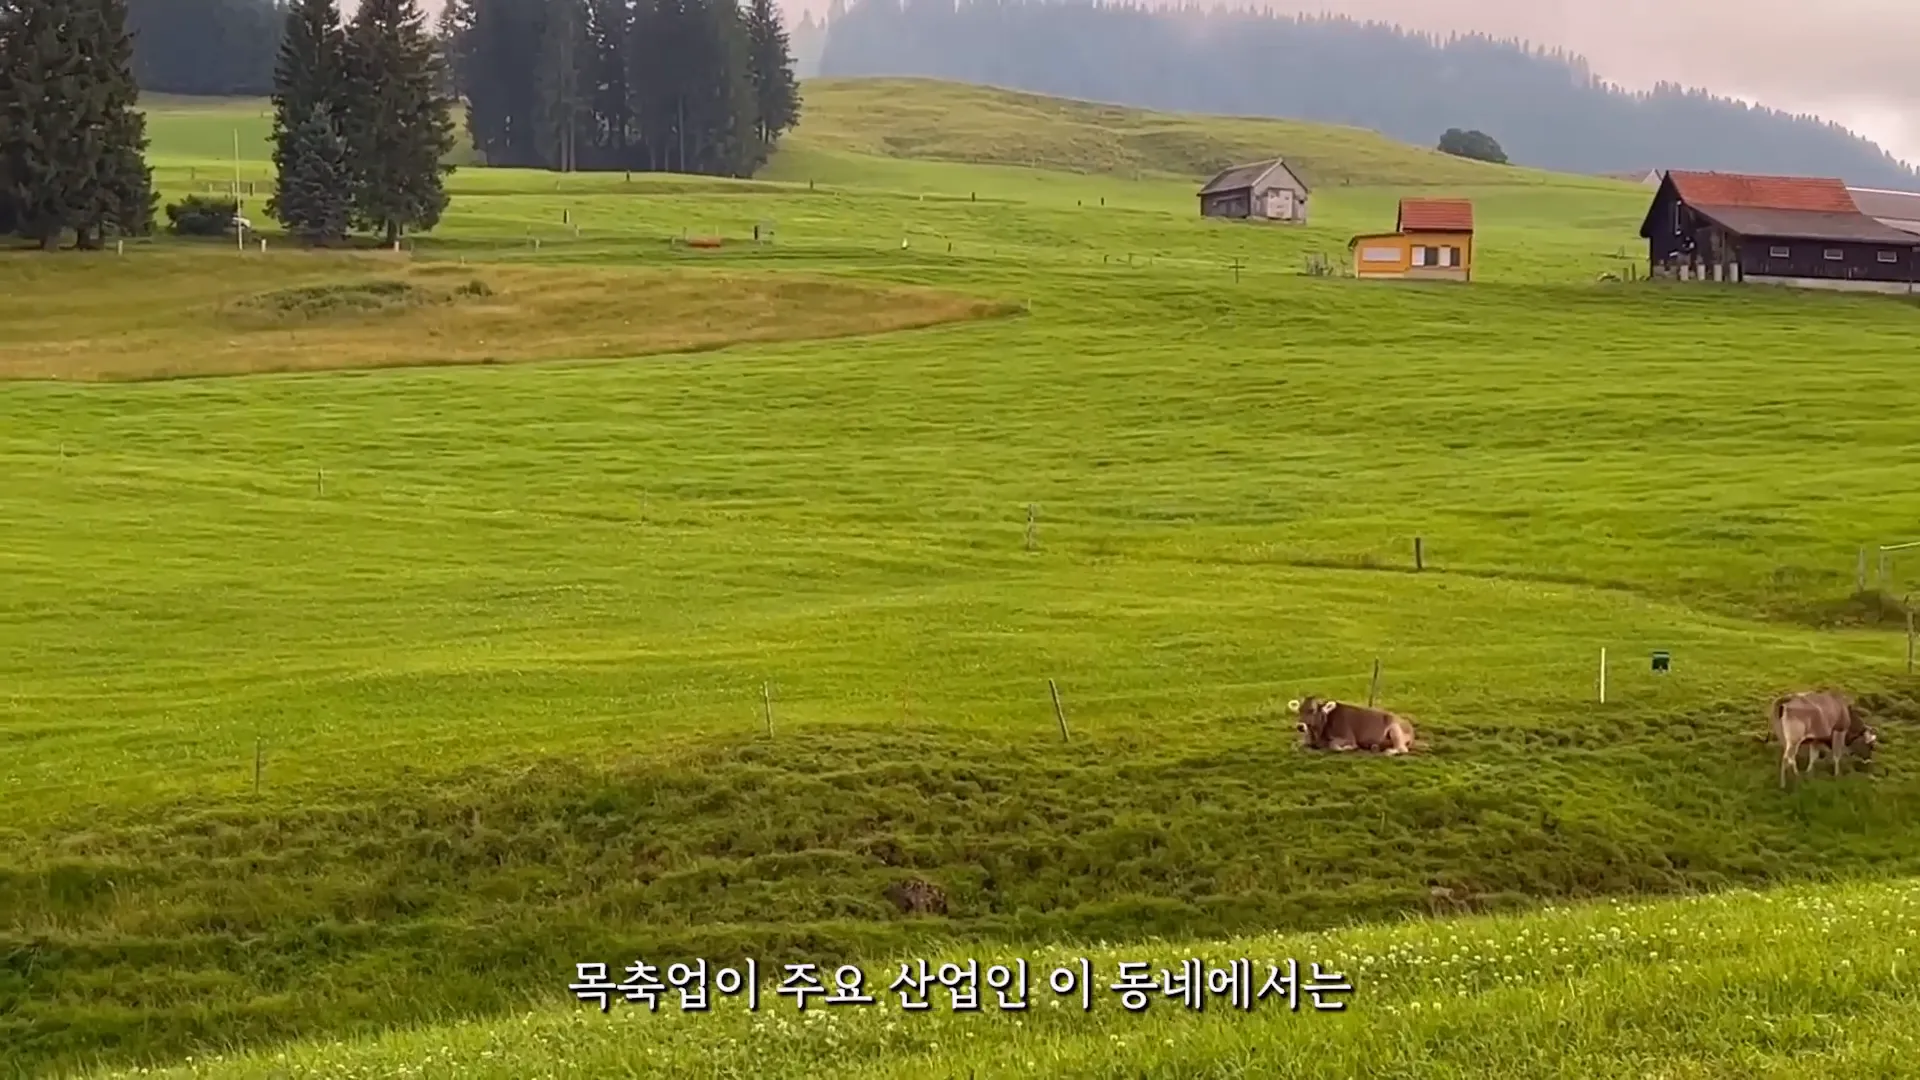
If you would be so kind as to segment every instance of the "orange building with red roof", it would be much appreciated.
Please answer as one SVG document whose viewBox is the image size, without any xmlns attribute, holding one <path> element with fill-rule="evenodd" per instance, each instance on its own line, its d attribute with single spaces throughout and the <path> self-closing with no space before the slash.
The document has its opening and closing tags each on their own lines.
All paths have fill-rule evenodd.
<svg viewBox="0 0 1920 1080">
<path fill-rule="evenodd" d="M 1408 199 L 1401 200 L 1395 232 L 1357 235 L 1349 242 L 1355 276 L 1364 279 L 1438 280 L 1465 282 L 1471 281 L 1475 233 L 1473 207 L 1470 201 L 1458 199 Z"/>
<path fill-rule="evenodd" d="M 1674 170 L 1666 173 L 1639 232 L 1649 243 L 1649 270 L 1654 277 L 1909 293 L 1920 283 L 1920 238 L 1863 213 L 1846 185 L 1839 179 L 1748 175 Z"/>
</svg>

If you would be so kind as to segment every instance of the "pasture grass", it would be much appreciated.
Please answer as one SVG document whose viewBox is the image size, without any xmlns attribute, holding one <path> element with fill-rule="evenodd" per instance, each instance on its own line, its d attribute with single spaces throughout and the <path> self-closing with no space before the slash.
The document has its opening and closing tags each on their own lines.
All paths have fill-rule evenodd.
<svg viewBox="0 0 1920 1080">
<path fill-rule="evenodd" d="M 963 319 L 1013 314 L 1015 307 L 921 287 L 889 286 L 820 277 L 590 265 L 415 263 L 403 255 L 282 252 L 245 257 L 211 245 L 183 246 L 127 260 L 14 260 L 0 264 L 0 319 L 10 331 L 0 345 L 0 378 L 102 381 L 317 370 L 634 357 L 717 348 L 729 344 L 881 333 Z"/>
<path fill-rule="evenodd" d="M 1700 1078 L 1901 1075 L 1919 1046 L 1910 1019 L 1920 1000 L 1920 889 L 1904 882 L 1718 895 L 1652 903 L 1582 905 L 1515 916 L 1438 919 L 1338 931 L 1191 943 L 1158 939 L 1073 950 L 948 950 L 930 955 L 931 963 L 1030 964 L 1027 1009 L 1007 1011 L 982 983 L 978 1013 L 956 1012 L 946 991 L 935 987 L 927 1012 L 906 1011 L 889 988 L 902 963 L 867 963 L 862 972 L 872 1004 L 829 1006 L 814 998 L 803 1012 L 766 982 L 758 1008 L 715 994 L 708 1013 L 682 1013 L 674 993 L 661 993 L 657 1013 L 617 998 L 606 1015 L 591 1005 L 540 1008 L 495 1021 L 406 1029 L 360 1040 L 299 1043 L 269 1052 L 204 1060 L 147 1075 L 175 1080 L 243 1078 L 533 1077 L 575 1075 L 922 1077 L 1366 1077 L 1519 1080 L 1547 1078 Z M 1113 987 L 1123 962 L 1142 963 L 1155 983 L 1191 956 L 1209 967 L 1247 958 L 1261 984 L 1269 968 L 1294 959 L 1304 984 L 1313 969 L 1345 976 L 1354 991 L 1321 998 L 1345 1009 L 1320 1012 L 1304 992 L 1294 1012 L 1276 995 L 1239 1010 L 1215 995 L 1199 1011 L 1156 991 L 1141 1012 L 1128 1012 Z M 1048 979 L 1057 967 L 1077 973 L 1084 958 L 1096 977 L 1089 1010 L 1076 990 L 1056 994 Z M 629 958 L 606 958 L 615 976 Z"/>
<path fill-rule="evenodd" d="M 1582 179 L 1469 186 L 1483 227 L 1474 286 L 1398 286 L 1303 277 L 1304 257 L 1392 221 L 1392 171 L 1323 190 L 1303 230 L 1197 220 L 1189 181 L 873 158 L 874 187 L 857 187 L 860 147 L 794 139 L 828 179 L 742 181 L 462 169 L 446 223 L 402 257 L 133 245 L 124 254 L 5 254 L 7 328 L 75 344 L 61 376 L 0 384 L 0 785 L 0 1065 L 34 1073 L 499 1013 L 551 998 L 578 959 L 672 953 L 818 959 L 1269 933 L 1428 910 L 1438 889 L 1472 911 L 1599 895 L 1920 872 L 1919 716 L 1897 626 L 1910 566 L 1856 596 L 1857 550 L 1908 536 L 1920 504 L 1904 482 L 1920 432 L 1908 346 L 1920 311 L 1904 300 L 1594 282 L 1631 250 L 1645 192 Z M 505 327 L 539 363 L 75 385 L 79 370 L 234 369 L 325 351 L 331 367 L 391 325 L 469 333 L 489 304 L 533 295 L 547 315 Z M 1875 767 L 1780 794 L 1761 731 L 1770 694 L 1815 681 L 1858 689 L 1886 738 Z M 1427 751 L 1396 762 L 1298 753 L 1279 705 L 1306 692 L 1363 698 L 1378 657 L 1385 702 L 1418 722 Z M 764 340 L 647 364 L 593 360 L 691 330 L 694 294 L 732 334 L 784 287 L 830 289 L 767 313 Z M 807 341 L 834 319 L 1016 304 L 1025 316 Z M 1058 1044 L 1101 1068 L 1173 1069 L 1110 1031 Z M 945 891 L 945 915 L 904 915 L 888 890 L 917 878 Z M 1538 996 L 1598 1039 L 1585 983 Z M 1617 1014 L 1635 1018 L 1699 988 L 1667 980 Z M 1017 1039 L 954 1060 L 1018 1066 Z M 1712 976 L 1755 987 L 1776 969 L 1729 963 Z M 1237 1026 L 1193 1060 L 1232 1068 Z M 113 276 L 112 303 L 82 291 L 78 270 Z M 1412 1054 L 1445 1026 L 1390 1027 Z M 1072 741 L 1056 729 L 1046 680 L 1063 688 Z M 1605 707 L 1594 701 L 1600 648 L 1614 659 Z M 490 295 L 439 298 L 479 279 Z"/>
</svg>

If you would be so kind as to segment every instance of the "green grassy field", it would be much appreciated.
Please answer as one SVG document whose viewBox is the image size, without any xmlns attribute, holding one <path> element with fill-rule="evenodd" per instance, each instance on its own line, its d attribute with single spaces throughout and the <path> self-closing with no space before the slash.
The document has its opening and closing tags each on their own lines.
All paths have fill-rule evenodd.
<svg viewBox="0 0 1920 1080">
<path fill-rule="evenodd" d="M 1029 950 L 1316 930 L 1450 905 L 1481 912 L 1574 898 L 1920 873 L 1915 705 L 1896 608 L 1913 571 L 1896 557 L 1883 595 L 1854 596 L 1857 550 L 1914 537 L 1912 336 L 1920 311 L 1903 300 L 1597 282 L 1634 250 L 1643 188 L 1469 165 L 1358 133 L 1269 122 L 1157 118 L 931 85 L 808 84 L 808 118 L 761 182 L 460 170 L 446 223 L 409 252 L 313 255 L 172 242 L 95 255 L 0 255 L 0 569 L 0 913 L 0 1063 L 23 1074 L 201 1056 L 299 1038 L 356 1038 L 404 1024 L 474 1020 L 481 1025 L 294 1052 L 313 1072 L 387 1075 L 447 1038 L 442 1073 L 467 1075 L 493 1040 L 519 1040 L 501 1075 L 589 1071 L 640 1046 L 726 1070 L 799 1045 L 767 1024 L 687 1024 L 635 1045 L 564 1011 L 489 1028 L 486 1018 L 551 1007 L 577 960 L 639 956 L 883 961 L 917 950 Z M 904 1075 L 954 1064 L 1087 1075 L 1218 1072 L 1307 1045 L 1340 1057 L 1398 1053 L 1406 1076 L 1443 1036 L 1459 1072 L 1481 1044 L 1508 1076 L 1552 1075 L 1527 1048 L 1565 1028 L 1585 1039 L 1562 1075 L 1636 1074 L 1684 1028 L 1652 1025 L 1609 1058 L 1607 1024 L 1664 1010 L 1716 979 L 1735 991 L 1789 973 L 1766 1018 L 1831 987 L 1812 947 L 1764 953 L 1774 900 L 1729 916 L 1725 953 L 1631 990 L 1634 967 L 1477 993 L 1457 1014 L 1305 1024 L 1084 1025 L 933 1050 L 942 1025 L 848 1030 L 858 1068 Z M 1400 287 L 1302 275 L 1305 259 L 1385 226 L 1410 181 L 1475 198 L 1481 229 L 1476 285 Z M 1761 733 L 1771 693 L 1817 681 L 1863 692 L 1886 743 L 1873 770 L 1780 793 Z M 1300 144 L 1321 184 L 1304 230 L 1198 220 L 1193 175 L 1271 143 Z M 1385 702 L 1419 722 L 1427 752 L 1400 762 L 1301 755 L 1279 706 L 1306 692 L 1362 698 L 1378 658 Z M 254 103 L 156 109 L 155 164 L 171 198 L 215 172 Z M 1762 1044 L 1732 1011 L 1696 1005 L 1726 1050 L 1656 1076 L 1761 1075 L 1799 1059 L 1813 1033 Z M 944 916 L 903 916 L 888 888 L 918 878 L 945 890 Z M 1884 980 L 1849 999 L 1869 1031 L 1912 999 Z M 1426 930 L 1377 929 L 1350 939 L 1419 950 Z M 1860 1041 L 1824 1060 L 1871 1066 L 1892 1043 Z M 1491 1019 L 1523 1002 L 1547 1010 L 1508 1036 Z M 1877 945 L 1865 930 L 1837 935 L 1859 964 Z M 1061 740 L 1046 681 L 1060 685 L 1072 738 Z M 1594 700 L 1599 650 L 1613 657 L 1607 704 Z M 946 100 L 957 120 L 940 136 L 924 118 Z"/>
<path fill-rule="evenodd" d="M 1029 964 L 1026 1009 L 1002 1010 L 997 992 L 981 987 L 979 1013 L 954 1012 L 946 990 L 932 990 L 929 1011 L 909 1013 L 889 990 L 900 965 L 868 964 L 861 969 L 872 1004 L 830 1006 L 767 993 L 752 1012 L 744 999 L 711 997 L 711 1013 L 682 1013 L 674 993 L 661 994 L 656 1013 L 615 999 L 607 1016 L 594 1005 L 539 1009 L 491 1023 L 438 1026 L 348 1042 L 304 1045 L 150 1073 L 169 1078 L 628 1075 L 915 1077 L 1380 1077 L 1406 1080 L 1768 1077 L 1904 1075 L 1916 1049 L 1914 956 L 1920 956 L 1920 907 L 1911 882 L 1719 896 L 1641 905 L 1594 905 L 1502 918 L 1423 922 L 1326 934 L 1030 952 L 963 951 L 932 955 L 932 963 Z M 1298 1012 L 1280 992 L 1238 1009 L 1225 994 L 1209 997 L 1198 1010 L 1158 989 L 1132 1014 L 1112 987 L 1123 963 L 1144 963 L 1156 983 L 1190 957 L 1210 968 L 1248 959 L 1260 992 L 1272 968 L 1296 962 Z M 1345 1009 L 1319 1011 L 1304 988 L 1316 963 L 1354 988 L 1320 998 Z M 1056 992 L 1050 976 L 1057 969 L 1094 973 L 1094 993 Z"/>
</svg>

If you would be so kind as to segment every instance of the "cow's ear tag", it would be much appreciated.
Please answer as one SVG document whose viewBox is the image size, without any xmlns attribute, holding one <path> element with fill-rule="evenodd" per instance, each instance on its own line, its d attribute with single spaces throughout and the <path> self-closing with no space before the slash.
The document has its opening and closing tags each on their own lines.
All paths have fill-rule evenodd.
<svg viewBox="0 0 1920 1080">
<path fill-rule="evenodd" d="M 1325 715 L 1330 715 L 1336 706 L 1336 702 L 1329 701 L 1321 704 L 1320 711 Z"/>
</svg>

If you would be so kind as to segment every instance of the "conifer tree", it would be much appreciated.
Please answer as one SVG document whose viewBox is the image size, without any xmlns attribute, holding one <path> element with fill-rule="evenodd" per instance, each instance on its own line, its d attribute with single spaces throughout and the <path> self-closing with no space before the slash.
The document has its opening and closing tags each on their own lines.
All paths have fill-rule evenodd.
<svg viewBox="0 0 1920 1080">
<path fill-rule="evenodd" d="M 19 92 L 18 84 L 12 82 L 10 57 L 21 45 L 22 14 L 17 5 L 0 3 L 0 238 L 17 236 L 23 226 L 18 194 L 15 188 L 9 158 L 10 146 L 16 137 L 9 135 L 24 111 L 14 106 Z"/>
<path fill-rule="evenodd" d="M 795 78 L 789 37 L 771 0 L 751 0 L 745 18 L 749 44 L 749 64 L 756 105 L 758 134 L 762 142 L 770 146 L 798 123 L 801 102 Z"/>
<path fill-rule="evenodd" d="M 452 102 L 439 92 L 442 81 L 439 58 L 416 0 L 363 0 L 347 35 L 343 135 L 354 172 L 353 213 L 357 225 L 382 232 L 388 243 L 396 242 L 404 230 L 428 231 L 437 225 L 448 201 L 443 179 L 453 168 L 442 161 L 453 145 Z"/>
<path fill-rule="evenodd" d="M 578 168 L 578 137 L 588 114 L 587 87 L 584 77 L 593 49 L 587 35 L 587 13 L 582 0 L 548 0 L 542 31 L 534 81 L 539 111 L 535 144 L 541 159 L 556 171 L 571 172 Z"/>
<path fill-rule="evenodd" d="M 335 0 L 298 0 L 288 13 L 274 79 L 273 157 L 279 182 L 266 210 L 287 229 L 311 243 L 328 243 L 344 237 L 348 225 L 338 208 L 351 202 L 351 175 L 345 171 L 346 157 L 337 126 L 346 89 L 345 38 Z M 312 154 L 323 155 L 324 161 L 306 160 Z M 316 116 L 326 130 L 313 129 Z"/>
<path fill-rule="evenodd" d="M 51 251 L 69 228 L 76 233 L 78 247 L 95 247 L 109 230 L 133 235 L 151 228 L 154 197 L 145 160 L 144 120 L 137 107 L 123 0 L 13 0 L 0 24 L 0 189 L 8 189 L 20 231 Z"/>
<path fill-rule="evenodd" d="M 287 135 L 284 145 L 288 164 L 282 167 L 273 209 L 287 231 L 309 245 L 335 244 L 346 236 L 352 223 L 354 175 L 348 160 L 348 152 L 329 106 L 323 103 L 312 109 L 302 123 Z"/>
<path fill-rule="evenodd" d="M 82 244 L 90 246 L 110 232 L 124 236 L 141 236 L 152 231 L 158 197 L 146 159 L 148 145 L 144 112 L 138 108 L 139 91 L 133 70 L 134 56 L 125 0 L 96 0 L 98 21 L 92 55 L 100 82 L 103 110 L 101 128 L 106 137 L 96 177 L 101 188 L 94 194 L 92 220 L 82 232 Z"/>
</svg>

